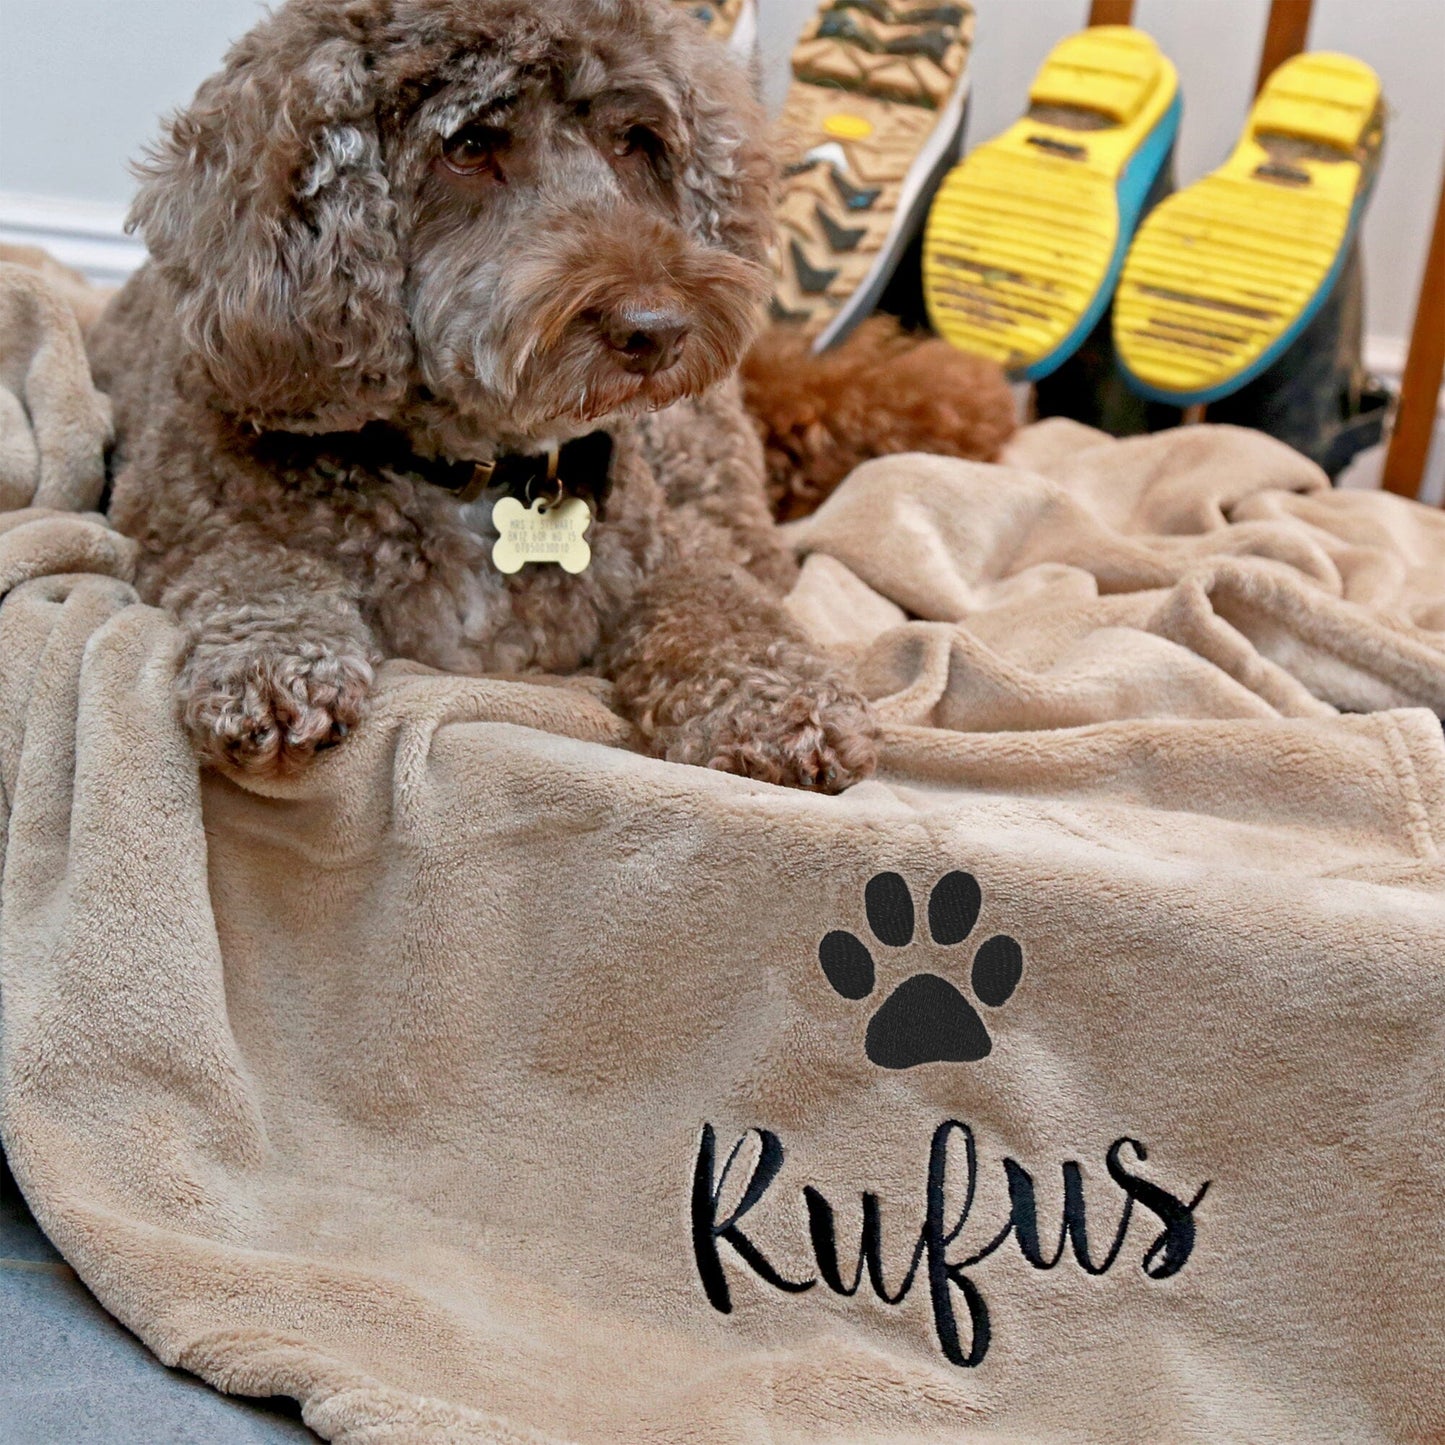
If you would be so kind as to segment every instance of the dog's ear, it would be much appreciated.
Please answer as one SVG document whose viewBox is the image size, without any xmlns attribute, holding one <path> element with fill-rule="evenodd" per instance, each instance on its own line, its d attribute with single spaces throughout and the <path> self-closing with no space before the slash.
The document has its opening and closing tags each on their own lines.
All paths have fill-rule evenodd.
<svg viewBox="0 0 1445 1445">
<path fill-rule="evenodd" d="M 679 108 L 694 144 L 694 161 L 687 169 L 684 181 L 708 241 L 749 260 L 765 264 L 774 238 L 773 204 L 778 177 L 769 127 L 761 104 L 755 96 L 748 74 L 711 41 L 700 44 L 688 36 L 696 47 L 678 87 Z"/>
<path fill-rule="evenodd" d="M 319 7 L 296 6 L 264 22 L 233 48 L 222 71 L 204 84 L 190 107 L 176 116 L 140 171 L 143 184 L 131 216 L 162 273 L 175 288 L 182 335 L 225 408 L 258 425 L 313 431 L 352 428 L 391 409 L 405 387 L 412 343 L 401 300 L 403 265 L 375 121 L 376 101 L 361 20 L 349 24 L 344 6 L 323 26 L 311 18 Z"/>
</svg>

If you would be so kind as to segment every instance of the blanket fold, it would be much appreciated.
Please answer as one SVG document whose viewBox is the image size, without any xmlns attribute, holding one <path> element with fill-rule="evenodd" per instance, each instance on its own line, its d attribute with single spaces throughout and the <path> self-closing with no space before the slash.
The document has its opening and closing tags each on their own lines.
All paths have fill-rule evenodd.
<svg viewBox="0 0 1445 1445">
<path fill-rule="evenodd" d="M 32 248 L 0 246 L 0 512 L 28 506 L 84 510 L 98 505 L 105 479 L 105 451 L 112 435 L 110 401 L 93 386 L 78 315 L 99 293 L 87 291 L 82 280 Z"/>
<path fill-rule="evenodd" d="M 1048 422 L 1022 433 L 1008 457 L 1048 468 L 1048 475 L 929 457 L 887 458 L 859 467 L 845 491 L 789 531 L 808 561 L 790 604 L 796 618 L 821 638 L 854 652 L 867 685 L 892 720 L 966 731 L 1072 726 L 1122 717 L 1310 717 L 1418 706 L 1445 713 L 1439 561 L 1445 554 L 1445 516 L 1411 507 L 1408 539 L 1395 498 L 1333 492 L 1314 464 L 1260 434 L 1230 427 L 1192 428 L 1117 443 L 1072 422 Z"/>
<path fill-rule="evenodd" d="M 132 547 L 91 514 L 29 510 L 0 515 L 0 1119 L 9 1160 L 40 1223 L 104 1305 L 160 1355 L 231 1391 L 297 1397 L 311 1427 L 332 1441 L 611 1445 L 1009 1441 L 1428 1441 L 1445 1429 L 1445 1205 L 1445 744 L 1445 538 L 1439 517 L 1392 498 L 1331 494 L 1310 464 L 1259 438 L 1214 427 L 1120 444 L 1054 424 L 1025 432 L 1007 468 L 903 456 L 863 468 L 793 534 L 807 562 L 790 607 L 821 639 L 851 655 L 886 719 L 881 776 L 832 799 L 639 757 L 595 682 L 451 677 L 389 663 L 369 722 L 302 777 L 266 787 L 196 769 L 173 715 L 177 630 L 129 590 Z"/>
</svg>

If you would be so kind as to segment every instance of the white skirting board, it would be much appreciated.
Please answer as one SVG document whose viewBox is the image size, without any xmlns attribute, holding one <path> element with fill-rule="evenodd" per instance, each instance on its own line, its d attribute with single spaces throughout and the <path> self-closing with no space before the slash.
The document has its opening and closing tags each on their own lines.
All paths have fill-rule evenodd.
<svg viewBox="0 0 1445 1445">
<path fill-rule="evenodd" d="M 113 285 L 124 281 L 145 257 L 144 244 L 124 233 L 125 206 L 0 192 L 0 242 L 41 247 L 62 263 L 80 271 L 95 283 Z"/>
</svg>

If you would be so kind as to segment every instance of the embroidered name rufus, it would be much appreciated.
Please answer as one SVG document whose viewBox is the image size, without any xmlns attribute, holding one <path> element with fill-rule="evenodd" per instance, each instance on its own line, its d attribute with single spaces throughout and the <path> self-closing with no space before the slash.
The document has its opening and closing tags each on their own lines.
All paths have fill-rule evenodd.
<svg viewBox="0 0 1445 1445">
<path fill-rule="evenodd" d="M 1104 1166 L 1125 1197 L 1113 1240 L 1099 1258 L 1092 1252 L 1087 1229 L 1082 1170 L 1077 1161 L 1064 1161 L 1062 1223 L 1056 1246 L 1047 1254 L 1041 1245 L 1034 1178 L 1014 1160 L 1003 1158 L 1010 1205 L 1008 1219 L 994 1236 L 968 1253 L 958 1244 L 973 1211 L 979 1173 L 974 1132 L 964 1123 L 948 1119 L 934 1131 L 929 1155 L 924 1222 L 902 1277 L 890 1288 L 883 1268 L 881 1207 L 877 1195 L 863 1191 L 861 1235 L 855 1262 L 846 1274 L 840 1257 L 833 1205 L 813 1186 L 803 1187 L 809 1241 L 817 1273 L 799 1280 L 784 1276 L 742 1228 L 742 1220 L 758 1205 L 781 1171 L 786 1156 L 778 1136 L 765 1129 L 747 1131 L 737 1142 L 718 1171 L 715 1130 L 703 1125 L 693 1175 L 691 1195 L 691 1236 L 696 1267 L 709 1303 L 722 1314 L 732 1312 L 732 1295 L 721 1252 L 724 1245 L 761 1281 L 785 1294 L 802 1294 L 821 1284 L 837 1295 L 853 1297 L 866 1279 L 873 1294 L 889 1307 L 904 1303 L 921 1272 L 926 1281 L 936 1338 L 943 1355 L 960 1368 L 978 1367 L 990 1347 L 991 1325 L 987 1303 L 967 1271 L 996 1252 L 1013 1236 L 1025 1261 L 1036 1270 L 1053 1270 L 1069 1251 L 1086 1275 L 1103 1275 L 1119 1260 L 1137 1205 L 1152 1214 L 1162 1226 L 1139 1260 L 1141 1269 L 1151 1279 L 1162 1280 L 1184 1269 L 1197 1239 L 1194 1214 L 1210 1185 L 1207 1180 L 1187 1201 L 1131 1171 L 1125 1150 L 1141 1163 L 1148 1158 L 1143 1144 L 1124 1136 L 1108 1148 Z M 759 1150 L 739 1193 L 729 1189 L 729 1179 L 749 1139 L 756 1137 Z M 961 1177 L 949 1151 L 962 1146 L 962 1197 L 950 1202 L 948 1183 Z M 964 1303 L 968 1321 L 967 1343 L 960 1328 L 957 1299 Z M 739 1200 L 731 1212 L 721 1212 L 725 1193 Z"/>
</svg>

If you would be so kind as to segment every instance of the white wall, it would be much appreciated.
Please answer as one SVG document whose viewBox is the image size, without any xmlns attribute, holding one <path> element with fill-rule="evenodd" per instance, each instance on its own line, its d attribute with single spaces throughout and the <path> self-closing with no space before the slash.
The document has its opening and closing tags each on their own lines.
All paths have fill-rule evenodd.
<svg viewBox="0 0 1445 1445">
<path fill-rule="evenodd" d="M 215 68 L 229 41 L 244 32 L 264 11 L 259 0 L 0 0 L 0 190 L 125 205 L 133 190 L 127 164 L 156 133 L 158 116 L 190 99 L 200 81 Z"/>
<path fill-rule="evenodd" d="M 261 12 L 260 0 L 0 0 L 0 225 L 14 195 L 68 198 L 100 230 L 113 225 L 133 189 L 126 165 L 154 133 L 158 115 L 189 98 L 199 80 L 215 66 L 226 45 Z M 1380 71 L 1393 114 L 1385 161 L 1366 229 L 1369 331 L 1388 348 L 1408 335 L 1445 154 L 1445 0 L 1316 0 L 1311 45 L 1351 51 Z M 1138 0 L 1136 18 L 1162 45 L 1180 69 L 1185 99 L 1185 120 L 1179 158 L 1180 181 L 1191 180 L 1223 159 L 1240 128 L 1251 94 L 1269 0 Z M 1088 0 L 976 0 L 978 26 L 969 145 L 996 133 L 1018 116 L 1029 78 L 1054 41 L 1084 23 Z M 760 0 L 760 26 L 770 92 L 780 95 L 792 40 L 810 13 L 814 0 Z"/>
</svg>

